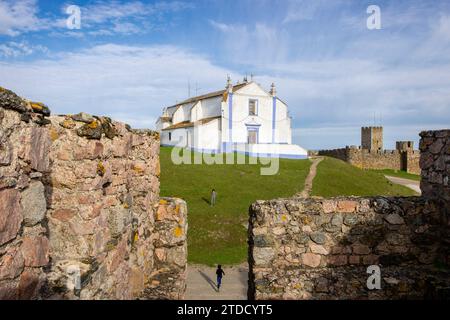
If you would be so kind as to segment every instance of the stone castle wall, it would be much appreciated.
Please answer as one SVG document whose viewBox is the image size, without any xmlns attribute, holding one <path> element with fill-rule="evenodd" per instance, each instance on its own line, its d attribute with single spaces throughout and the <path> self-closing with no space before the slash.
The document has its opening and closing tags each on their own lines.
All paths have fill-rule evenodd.
<svg viewBox="0 0 450 320">
<path fill-rule="evenodd" d="M 255 299 L 389 299 L 412 298 L 449 298 L 450 277 L 449 260 L 449 213 L 450 205 L 448 180 L 450 159 L 449 155 L 450 135 L 448 130 L 422 133 L 421 151 L 422 181 L 423 196 L 403 198 L 369 197 L 343 197 L 327 199 L 317 198 L 306 199 L 298 198 L 256 202 L 250 208 L 249 231 L 249 297 Z M 368 290 L 367 285 L 367 266 L 378 265 L 381 270 L 381 290 Z"/>
<path fill-rule="evenodd" d="M 348 147 L 344 148 L 327 150 L 320 150 L 318 155 L 333 157 L 349 163 L 350 164 L 363 169 L 375 169 L 379 170 L 384 169 L 403 170 L 402 165 L 402 159 L 403 153 L 397 150 L 388 150 L 378 151 L 365 149 L 354 147 Z M 415 150 L 416 151 L 409 151 L 405 152 L 407 159 L 406 171 L 409 173 L 420 174 L 419 160 L 420 160 L 420 152 Z"/>
<path fill-rule="evenodd" d="M 177 199 L 159 200 L 159 136 L 151 131 L 133 130 L 128 126 L 105 117 L 95 117 L 85 114 L 49 117 L 50 112 L 46 106 L 23 100 L 10 91 L 0 88 L 0 299 L 127 299 L 182 298 L 185 290 L 187 211 L 185 202 Z"/>
</svg>

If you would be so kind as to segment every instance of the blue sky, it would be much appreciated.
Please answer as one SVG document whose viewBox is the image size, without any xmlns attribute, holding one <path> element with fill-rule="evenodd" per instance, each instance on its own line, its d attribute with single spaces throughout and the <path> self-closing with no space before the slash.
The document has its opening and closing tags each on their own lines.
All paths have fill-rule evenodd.
<svg viewBox="0 0 450 320">
<path fill-rule="evenodd" d="M 377 124 L 385 126 L 385 148 L 393 148 L 396 140 L 418 140 L 418 133 L 425 129 L 449 128 L 450 122 L 450 1 L 275 0 L 245 1 L 206 0 L 194 1 L 64 1 L 0 0 L 0 85 L 12 89 L 22 96 L 47 103 L 56 115 L 83 111 L 95 114 L 104 114 L 129 123 L 135 127 L 152 127 L 163 107 L 186 98 L 190 81 L 193 95 L 224 88 L 227 74 L 236 82 L 252 72 L 263 87 L 269 88 L 270 83 L 276 82 L 279 97 L 288 103 L 293 122 L 293 141 L 307 148 L 316 149 L 360 144 L 360 126 Z M 66 25 L 68 15 L 64 12 L 69 5 L 78 5 L 81 9 L 81 30 L 69 30 Z M 369 30 L 366 25 L 368 5 L 381 7 L 381 30 Z"/>
</svg>

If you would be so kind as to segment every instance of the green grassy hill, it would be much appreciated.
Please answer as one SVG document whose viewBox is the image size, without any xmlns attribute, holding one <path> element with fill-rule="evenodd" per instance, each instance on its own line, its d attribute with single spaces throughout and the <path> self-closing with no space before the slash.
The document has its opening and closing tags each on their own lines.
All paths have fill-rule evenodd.
<svg viewBox="0 0 450 320">
<path fill-rule="evenodd" d="M 327 197 L 342 196 L 374 196 L 378 195 L 395 196 L 412 196 L 417 194 L 410 189 L 399 185 L 393 184 L 384 177 L 384 171 L 374 170 L 365 170 L 354 167 L 343 161 L 332 158 L 326 158 L 318 165 L 317 174 L 313 184 L 312 195 Z"/>
<path fill-rule="evenodd" d="M 246 224 L 248 220 L 248 209 L 251 203 L 259 199 L 271 199 L 279 197 L 289 197 L 301 190 L 309 170 L 310 160 L 290 160 L 280 159 L 280 170 L 278 174 L 273 176 L 260 176 L 260 165 L 206 165 L 174 165 L 170 159 L 171 148 L 161 147 L 161 196 L 179 197 L 187 201 L 189 230 L 188 235 L 189 262 L 213 265 L 218 263 L 227 264 L 233 264 L 245 261 L 247 256 L 247 233 Z M 215 207 L 211 207 L 209 203 L 212 187 L 217 191 L 217 203 Z"/>
<path fill-rule="evenodd" d="M 248 219 L 248 209 L 250 204 L 257 200 L 264 200 L 282 197 L 289 197 L 302 190 L 311 162 L 307 160 L 294 160 L 280 159 L 280 170 L 278 174 L 273 176 L 260 176 L 260 165 L 206 165 L 174 165 L 170 158 L 171 148 L 161 147 L 161 196 L 178 197 L 187 201 L 189 226 L 188 237 L 189 262 L 210 265 L 219 264 L 235 264 L 243 262 L 247 259 L 247 233 L 246 226 Z M 343 195 L 398 194 L 409 195 L 414 194 L 406 188 L 390 184 L 381 173 L 376 173 L 360 170 L 340 161 L 332 159 L 326 159 L 319 165 L 318 172 L 313 189 L 316 195 Z M 217 189 L 217 206 L 211 207 L 209 203 L 211 188 Z"/>
</svg>

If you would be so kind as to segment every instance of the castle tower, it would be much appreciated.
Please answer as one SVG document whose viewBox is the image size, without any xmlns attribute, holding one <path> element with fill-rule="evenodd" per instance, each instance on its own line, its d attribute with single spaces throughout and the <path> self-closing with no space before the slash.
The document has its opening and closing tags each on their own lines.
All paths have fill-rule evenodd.
<svg viewBox="0 0 450 320">
<path fill-rule="evenodd" d="M 361 130 L 361 147 L 362 149 L 366 149 L 372 151 L 382 151 L 383 149 L 383 127 L 362 127 Z"/>
<path fill-rule="evenodd" d="M 414 149 L 414 142 L 412 141 L 397 141 L 396 144 L 396 150 L 401 151 L 399 152 L 408 151 L 406 152 L 415 150 Z"/>
</svg>

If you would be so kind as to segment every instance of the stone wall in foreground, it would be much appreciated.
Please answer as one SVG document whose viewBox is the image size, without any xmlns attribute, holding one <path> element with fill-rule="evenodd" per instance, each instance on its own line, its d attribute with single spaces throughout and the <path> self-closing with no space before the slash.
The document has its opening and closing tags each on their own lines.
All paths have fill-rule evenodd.
<svg viewBox="0 0 450 320">
<path fill-rule="evenodd" d="M 421 188 L 423 196 L 439 206 L 441 214 L 441 224 L 444 228 L 441 239 L 442 243 L 440 254 L 442 262 L 448 266 L 450 266 L 450 174 L 450 130 L 442 130 L 440 131 L 426 131 L 421 133 L 421 137 L 420 148 L 422 153 L 420 163 L 422 169 L 421 182 Z"/>
<path fill-rule="evenodd" d="M 250 208 L 249 231 L 249 297 L 253 299 L 391 299 L 414 298 L 450 298 L 449 237 L 449 211 L 450 207 L 448 179 L 450 160 L 449 155 L 450 135 L 448 130 L 422 133 L 421 151 L 422 181 L 423 196 L 402 198 L 370 197 L 308 198 L 298 198 L 256 202 Z M 380 266 L 382 283 L 380 290 L 369 290 L 367 286 L 367 266 Z"/>
<path fill-rule="evenodd" d="M 185 202 L 177 199 L 159 200 L 159 136 L 151 131 L 133 130 L 128 126 L 105 117 L 95 117 L 85 114 L 49 117 L 50 112 L 46 106 L 23 100 L 8 90 L 0 89 L 0 299 L 180 299 L 185 292 L 187 211 Z"/>
</svg>

